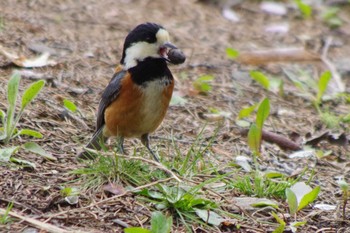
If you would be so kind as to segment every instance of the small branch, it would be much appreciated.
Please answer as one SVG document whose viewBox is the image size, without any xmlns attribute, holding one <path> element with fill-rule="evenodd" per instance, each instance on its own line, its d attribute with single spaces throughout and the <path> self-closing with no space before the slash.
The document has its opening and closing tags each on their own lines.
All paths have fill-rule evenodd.
<svg viewBox="0 0 350 233">
<path fill-rule="evenodd" d="M 153 186 L 157 184 L 167 182 L 174 178 L 172 177 L 156 181 L 145 185 L 139 186 L 130 190 L 128 190 L 121 194 L 117 195 L 111 197 L 100 201 L 89 205 L 84 207 L 78 208 L 60 212 L 55 214 L 49 215 L 46 214 L 46 215 L 42 217 L 50 217 L 44 222 L 46 222 L 55 217 L 66 214 L 76 212 L 82 211 L 99 205 L 114 201 L 114 200 L 124 196 L 135 191 L 149 187 Z"/>
<path fill-rule="evenodd" d="M 295 62 L 316 61 L 320 61 L 319 55 L 312 53 L 308 51 L 303 48 L 278 48 L 276 49 L 262 50 L 247 52 L 241 52 L 238 58 L 238 62 L 245 64 L 254 65 L 261 65 L 273 62 Z"/>
<path fill-rule="evenodd" d="M 7 214 L 13 217 L 17 218 L 23 221 L 27 222 L 32 225 L 44 231 L 46 231 L 54 233 L 67 233 L 72 232 L 55 226 L 54 225 L 43 222 L 40 221 L 32 218 L 26 217 L 14 212 L 15 211 L 11 211 Z M 0 214 L 3 215 L 6 213 L 6 210 L 2 208 L 0 208 Z"/>
<path fill-rule="evenodd" d="M 300 150 L 301 148 L 301 146 L 289 139 L 281 135 L 264 130 L 262 132 L 262 140 L 272 143 L 274 143 L 284 149 L 295 150 Z M 241 131 L 242 136 L 247 136 L 248 132 L 248 129 L 245 129 Z"/>
</svg>

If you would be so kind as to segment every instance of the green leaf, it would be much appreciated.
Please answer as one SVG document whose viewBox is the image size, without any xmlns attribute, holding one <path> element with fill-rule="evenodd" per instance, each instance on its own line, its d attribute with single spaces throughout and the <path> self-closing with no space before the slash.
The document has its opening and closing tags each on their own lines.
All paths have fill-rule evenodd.
<svg viewBox="0 0 350 233">
<path fill-rule="evenodd" d="M 196 208 L 194 209 L 196 213 L 203 221 L 207 223 L 215 226 L 219 226 L 224 220 L 225 219 L 213 211 L 209 210 L 199 209 Z"/>
<path fill-rule="evenodd" d="M 203 75 L 196 79 L 193 83 L 193 87 L 200 92 L 205 93 L 209 92 L 212 88 L 212 87 L 210 83 L 214 78 L 214 76 L 210 75 Z"/>
<path fill-rule="evenodd" d="M 296 227 L 303 226 L 307 223 L 307 221 L 303 221 L 301 222 L 293 222 L 289 225 Z"/>
<path fill-rule="evenodd" d="M 261 141 L 261 130 L 255 125 L 257 124 L 252 124 L 249 130 L 248 135 L 248 144 L 251 150 L 255 152 L 257 154 L 259 154 Z"/>
<path fill-rule="evenodd" d="M 15 147 L 11 147 L 0 149 L 0 162 L 9 162 L 11 158 L 12 155 L 17 151 L 19 147 L 17 146 L 13 146 Z"/>
<path fill-rule="evenodd" d="M 332 76 L 330 71 L 326 71 L 320 76 L 318 84 L 318 91 L 316 99 L 317 103 L 320 103 L 323 95 L 327 88 L 329 82 Z"/>
<path fill-rule="evenodd" d="M 250 75 L 252 78 L 253 79 L 265 88 L 265 89 L 269 90 L 270 82 L 268 78 L 262 73 L 258 71 L 250 71 Z"/>
<path fill-rule="evenodd" d="M 5 130 L 6 128 L 6 134 L 9 139 L 12 135 L 12 132 L 9 132 L 14 128 L 13 124 L 15 107 L 18 93 L 18 89 L 19 83 L 21 78 L 20 75 L 15 73 L 15 74 L 12 75 L 8 83 L 7 92 L 7 97 L 9 105 L 8 107 L 7 114 L 6 125 Z"/>
<path fill-rule="evenodd" d="M 53 156 L 52 155 L 51 153 L 47 152 L 43 149 L 36 143 L 32 142 L 28 142 L 24 144 L 23 147 L 25 150 L 39 155 L 44 157 L 45 158 L 49 160 L 57 160 L 57 158 Z"/>
<path fill-rule="evenodd" d="M 242 109 L 241 109 L 238 115 L 238 119 L 240 119 L 250 116 L 252 112 L 256 109 L 257 105 L 257 104 L 247 107 L 246 107 Z"/>
<path fill-rule="evenodd" d="M 284 220 L 279 217 L 276 213 L 273 212 L 271 213 L 276 220 L 280 225 L 272 232 L 275 233 L 283 233 L 285 228 L 286 222 L 285 224 Z"/>
<path fill-rule="evenodd" d="M 26 129 L 22 129 L 16 134 L 19 135 L 25 135 L 30 136 L 36 138 L 43 138 L 43 135 L 39 132 L 34 130 Z"/>
<path fill-rule="evenodd" d="M 320 191 L 320 186 L 318 186 L 315 188 L 310 192 L 303 196 L 299 204 L 298 209 L 299 210 L 300 210 L 307 206 L 309 203 L 313 202 L 317 198 Z"/>
<path fill-rule="evenodd" d="M 71 101 L 67 99 L 64 99 L 63 102 L 65 108 L 74 113 L 77 111 L 77 106 Z"/>
<path fill-rule="evenodd" d="M 295 4 L 296 3 L 298 8 L 302 14 L 304 18 L 308 18 L 310 17 L 312 13 L 312 9 L 311 6 L 310 6 L 306 4 L 301 0 L 295 0 Z"/>
<path fill-rule="evenodd" d="M 236 59 L 239 55 L 239 52 L 236 50 L 232 48 L 227 48 L 226 50 L 226 54 L 228 58 L 232 59 Z"/>
<path fill-rule="evenodd" d="M 22 99 L 21 107 L 21 111 L 36 97 L 45 84 L 45 82 L 44 80 L 40 80 L 36 82 L 31 84 L 25 91 L 23 94 Z"/>
<path fill-rule="evenodd" d="M 36 168 L 36 165 L 33 163 L 27 160 L 20 159 L 13 157 L 12 158 L 11 156 L 10 161 L 15 163 L 24 165 L 28 167 Z"/>
<path fill-rule="evenodd" d="M 144 228 L 138 227 L 128 227 L 130 228 L 125 228 L 124 231 L 126 233 L 154 233 L 149 230 Z"/>
<path fill-rule="evenodd" d="M 268 206 L 272 207 L 276 209 L 278 209 L 278 204 L 275 202 L 271 200 L 266 200 L 257 202 L 251 204 L 251 206 L 256 207 L 264 207 Z"/>
<path fill-rule="evenodd" d="M 291 215 L 295 214 L 297 212 L 298 208 L 298 203 L 297 198 L 295 194 L 290 188 L 286 188 L 285 192 L 286 194 L 288 204 L 290 212 Z"/>
<path fill-rule="evenodd" d="M 6 113 L 0 109 L 0 119 L 3 125 L 5 124 L 5 121 Z"/>
<path fill-rule="evenodd" d="M 269 115 L 270 111 L 270 106 L 269 99 L 267 98 L 265 98 L 260 104 L 257 111 L 256 122 L 257 127 L 262 131 L 263 125 L 265 121 Z"/>
<path fill-rule="evenodd" d="M 172 222 L 172 217 L 168 217 L 168 218 L 160 212 L 158 211 L 152 213 L 151 222 L 151 232 L 154 233 L 169 233 L 171 232 Z"/>
</svg>

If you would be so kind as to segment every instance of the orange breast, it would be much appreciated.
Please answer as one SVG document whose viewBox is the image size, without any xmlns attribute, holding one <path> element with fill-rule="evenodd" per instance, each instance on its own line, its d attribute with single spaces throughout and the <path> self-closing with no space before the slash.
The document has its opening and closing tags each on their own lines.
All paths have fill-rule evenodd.
<svg viewBox="0 0 350 233">
<path fill-rule="evenodd" d="M 115 101 L 106 108 L 105 113 L 105 119 L 106 127 L 104 132 L 105 136 L 140 137 L 144 134 L 155 131 L 162 121 L 167 111 L 172 94 L 174 85 L 173 79 L 167 86 L 166 84 L 160 80 L 148 82 L 146 86 L 140 86 L 134 83 L 130 77 L 130 75 L 122 80 L 120 93 Z"/>
</svg>

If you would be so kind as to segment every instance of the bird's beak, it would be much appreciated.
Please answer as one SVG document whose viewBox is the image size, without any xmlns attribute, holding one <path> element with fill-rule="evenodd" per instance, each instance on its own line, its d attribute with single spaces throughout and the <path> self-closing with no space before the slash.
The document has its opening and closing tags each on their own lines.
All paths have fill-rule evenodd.
<svg viewBox="0 0 350 233">
<path fill-rule="evenodd" d="M 159 54 L 167 61 L 173 64 L 179 64 L 184 62 L 186 58 L 185 56 L 180 49 L 179 49 L 173 44 L 169 42 L 165 42 L 160 48 Z"/>
</svg>

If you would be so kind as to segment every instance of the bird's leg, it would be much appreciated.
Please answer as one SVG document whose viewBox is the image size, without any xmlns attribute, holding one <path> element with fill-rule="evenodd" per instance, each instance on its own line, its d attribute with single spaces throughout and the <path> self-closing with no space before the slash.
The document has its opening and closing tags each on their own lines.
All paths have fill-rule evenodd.
<svg viewBox="0 0 350 233">
<path fill-rule="evenodd" d="M 141 136 L 141 140 L 142 144 L 146 147 L 153 157 L 157 162 L 161 162 L 159 161 L 159 157 L 150 149 L 149 144 L 149 139 L 148 134 L 145 134 Z"/>
<path fill-rule="evenodd" d="M 124 146 L 123 145 L 124 141 L 124 137 L 119 137 L 121 136 L 117 137 L 117 152 L 123 154 L 125 154 Z"/>
</svg>

